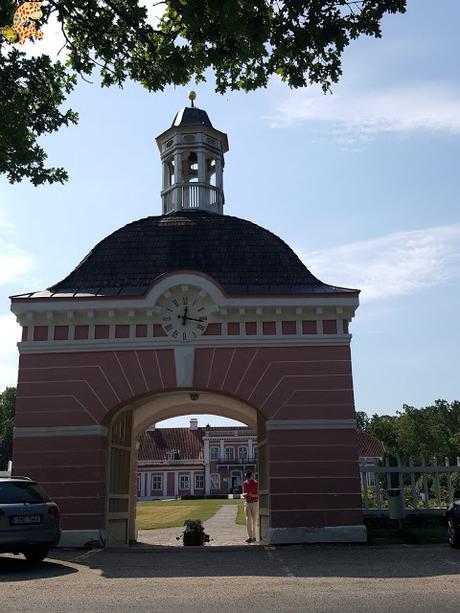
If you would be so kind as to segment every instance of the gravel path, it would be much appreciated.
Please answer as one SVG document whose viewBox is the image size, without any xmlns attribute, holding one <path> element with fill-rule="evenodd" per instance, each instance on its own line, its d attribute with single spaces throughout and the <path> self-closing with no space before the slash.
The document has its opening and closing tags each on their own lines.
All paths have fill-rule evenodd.
<svg viewBox="0 0 460 613">
<path fill-rule="evenodd" d="M 223 505 L 216 514 L 204 523 L 205 532 L 210 535 L 212 540 L 208 546 L 217 546 L 246 545 L 245 540 L 247 537 L 245 526 L 237 525 L 235 521 L 238 509 L 238 505 Z M 151 545 L 168 546 L 178 546 L 182 547 L 182 540 L 175 539 L 182 534 L 182 527 L 174 528 L 169 528 L 149 530 L 139 530 L 138 539 L 138 543 Z"/>
</svg>

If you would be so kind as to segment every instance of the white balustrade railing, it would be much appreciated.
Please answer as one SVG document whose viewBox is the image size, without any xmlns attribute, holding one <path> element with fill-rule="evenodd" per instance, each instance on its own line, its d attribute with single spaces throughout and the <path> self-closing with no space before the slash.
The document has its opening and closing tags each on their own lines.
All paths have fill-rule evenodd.
<svg viewBox="0 0 460 613">
<path fill-rule="evenodd" d="M 170 187 L 162 192 L 163 206 L 164 213 L 168 213 L 175 210 L 200 209 L 210 210 L 218 213 L 222 213 L 223 201 L 223 192 L 218 188 L 209 184 L 189 183 L 191 184 L 174 185 Z"/>
<path fill-rule="evenodd" d="M 446 457 L 443 464 L 439 464 L 435 458 L 430 465 L 423 458 L 416 466 L 411 458 L 405 465 L 397 458 L 393 464 L 387 458 L 383 464 L 361 464 L 360 468 L 363 509 L 366 514 L 377 513 L 388 510 L 388 497 L 387 490 L 396 488 L 401 490 L 405 510 L 410 512 L 419 513 L 443 512 L 454 499 L 456 490 L 460 490 L 460 458 L 456 458 L 456 462 L 453 466 Z"/>
</svg>

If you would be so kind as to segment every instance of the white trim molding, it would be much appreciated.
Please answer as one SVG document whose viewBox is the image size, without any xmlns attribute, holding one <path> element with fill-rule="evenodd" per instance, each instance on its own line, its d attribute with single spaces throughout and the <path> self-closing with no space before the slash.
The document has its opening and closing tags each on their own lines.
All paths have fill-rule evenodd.
<svg viewBox="0 0 460 613">
<path fill-rule="evenodd" d="M 57 546 L 59 548 L 76 547 L 80 548 L 95 549 L 105 547 L 106 536 L 105 535 L 105 530 L 93 529 L 86 530 L 63 530 L 62 533 L 61 538 Z"/>
<path fill-rule="evenodd" d="M 367 531 L 365 525 L 347 525 L 343 526 L 309 527 L 275 528 L 268 528 L 268 532 L 266 538 L 267 542 L 272 545 L 281 544 L 320 543 L 338 543 L 367 542 Z"/>
<path fill-rule="evenodd" d="M 266 430 L 300 430 L 323 429 L 356 429 L 356 419 L 306 419 L 304 420 L 266 420 Z"/>
<path fill-rule="evenodd" d="M 108 427 L 97 425 L 91 425 L 89 426 L 65 426 L 33 427 L 14 427 L 14 438 L 52 437 L 63 436 L 107 436 L 108 432 Z"/>
</svg>

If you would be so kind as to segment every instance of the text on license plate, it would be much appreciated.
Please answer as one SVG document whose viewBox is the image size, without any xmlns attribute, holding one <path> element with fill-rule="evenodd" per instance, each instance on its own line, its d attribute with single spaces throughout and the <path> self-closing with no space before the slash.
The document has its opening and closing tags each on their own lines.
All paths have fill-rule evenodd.
<svg viewBox="0 0 460 613">
<path fill-rule="evenodd" d="M 29 515 L 25 516 L 15 516 L 11 517 L 11 524 L 37 524 L 41 522 L 41 516 L 39 515 Z"/>
</svg>

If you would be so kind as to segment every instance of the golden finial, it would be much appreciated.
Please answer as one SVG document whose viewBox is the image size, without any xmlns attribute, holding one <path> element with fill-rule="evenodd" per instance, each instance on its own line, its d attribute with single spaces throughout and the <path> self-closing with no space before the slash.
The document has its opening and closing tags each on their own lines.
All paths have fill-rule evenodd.
<svg viewBox="0 0 460 613">
<path fill-rule="evenodd" d="M 188 97 L 191 102 L 191 106 L 193 109 L 194 105 L 194 100 L 195 100 L 197 96 L 196 92 L 192 90 L 193 91 L 189 91 L 188 96 Z"/>
</svg>

